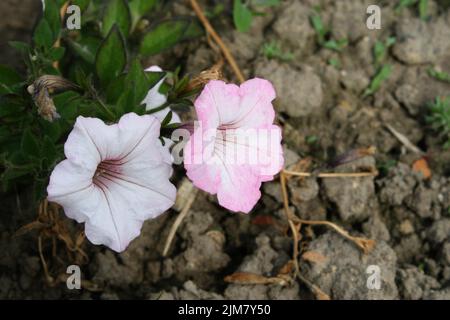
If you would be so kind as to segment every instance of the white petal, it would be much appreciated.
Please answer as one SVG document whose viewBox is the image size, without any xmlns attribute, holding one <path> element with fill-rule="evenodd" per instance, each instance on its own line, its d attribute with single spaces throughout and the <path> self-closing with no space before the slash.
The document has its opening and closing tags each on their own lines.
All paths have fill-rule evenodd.
<svg viewBox="0 0 450 320">
<path fill-rule="evenodd" d="M 163 78 L 154 86 L 148 91 L 147 95 L 144 99 L 142 103 L 146 104 L 146 110 L 150 110 L 161 106 L 165 103 L 167 102 L 167 97 L 166 95 L 159 92 L 159 90 L 165 79 L 166 78 Z M 144 70 L 146 71 L 153 72 L 161 72 L 162 70 L 160 67 L 156 66 L 152 66 Z"/>
<path fill-rule="evenodd" d="M 136 218 L 133 209 L 135 204 L 129 199 L 125 198 L 113 184 L 107 187 L 96 188 L 101 197 L 101 205 L 97 207 L 95 213 L 90 219 L 86 221 L 85 228 L 85 233 L 88 239 L 94 244 L 102 244 L 107 246 L 117 252 L 121 252 L 126 249 L 129 243 L 140 234 L 140 230 L 144 221 Z"/>
<path fill-rule="evenodd" d="M 164 120 L 167 115 L 171 110 L 169 107 L 166 108 L 151 114 L 154 116 L 161 122 Z M 181 123 L 181 120 L 179 116 L 176 112 L 172 111 L 172 117 L 170 122 L 168 123 L 170 124 L 177 123 Z"/>
<path fill-rule="evenodd" d="M 106 156 L 106 150 L 105 148 L 110 140 L 115 139 L 107 136 L 113 133 L 101 120 L 94 118 L 87 118 L 80 116 L 77 119 L 72 132 L 70 133 L 64 146 L 65 155 L 68 159 L 84 168 L 88 168 L 91 170 L 95 170 L 97 166 Z"/>
<path fill-rule="evenodd" d="M 67 216 L 80 222 L 83 222 L 93 215 L 99 202 L 98 196 L 95 192 L 92 180 L 95 171 L 83 167 L 69 160 L 64 160 L 55 167 L 50 177 L 49 185 L 47 188 L 48 196 L 48 200 L 55 202 L 63 206 Z"/>
</svg>

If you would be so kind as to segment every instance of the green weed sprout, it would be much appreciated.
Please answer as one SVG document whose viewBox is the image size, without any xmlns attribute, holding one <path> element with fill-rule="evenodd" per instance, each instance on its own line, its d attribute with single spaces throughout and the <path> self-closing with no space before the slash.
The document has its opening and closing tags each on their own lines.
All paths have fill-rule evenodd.
<svg viewBox="0 0 450 320">
<path fill-rule="evenodd" d="M 448 96 L 446 97 L 437 97 L 434 102 L 429 105 L 429 114 L 426 118 L 427 123 L 429 123 L 433 129 L 438 132 L 440 137 L 446 140 L 443 145 L 444 149 L 450 149 L 450 97 Z"/>
<path fill-rule="evenodd" d="M 292 52 L 283 52 L 277 42 L 273 41 L 263 44 L 262 51 L 265 57 L 269 59 L 276 59 L 282 61 L 291 61 L 294 57 Z"/>
<path fill-rule="evenodd" d="M 436 80 L 448 83 L 450 83 L 450 74 L 445 72 L 436 70 L 437 69 L 430 68 L 428 71 L 429 76 L 436 79 Z"/>
<path fill-rule="evenodd" d="M 428 0 L 400 0 L 397 5 L 396 7 L 396 11 L 398 12 L 404 8 L 416 6 L 420 17 L 423 20 L 427 20 L 429 15 L 428 14 Z"/>
<path fill-rule="evenodd" d="M 252 22 L 254 16 L 261 15 L 265 14 L 256 10 L 258 10 L 278 5 L 281 2 L 278 0 L 251 0 L 247 1 L 239 0 L 234 0 L 233 5 L 233 18 L 234 24 L 237 30 L 241 32 L 246 32 L 250 29 Z"/>
<path fill-rule="evenodd" d="M 325 27 L 321 18 L 319 14 L 313 14 L 310 18 L 310 22 L 316 33 L 317 37 L 317 41 L 319 45 L 325 48 L 333 51 L 340 52 L 348 45 L 348 39 L 340 39 L 336 40 L 331 38 L 329 28 Z"/>
</svg>

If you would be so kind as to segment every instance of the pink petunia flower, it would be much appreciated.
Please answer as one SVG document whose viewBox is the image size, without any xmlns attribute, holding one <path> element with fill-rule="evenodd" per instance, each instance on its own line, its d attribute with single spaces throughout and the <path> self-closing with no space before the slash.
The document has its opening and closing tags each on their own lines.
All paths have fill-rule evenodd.
<svg viewBox="0 0 450 320">
<path fill-rule="evenodd" d="M 123 116 L 117 124 L 107 125 L 99 119 L 78 117 L 73 130 L 69 135 L 64 147 L 67 159 L 59 163 L 52 172 L 47 190 L 49 200 L 57 203 L 64 207 L 66 215 L 80 223 L 85 223 L 85 232 L 88 239 L 94 244 L 103 244 L 118 252 L 125 250 L 129 243 L 139 235 L 143 222 L 148 219 L 157 217 L 173 205 L 177 190 L 169 180 L 172 173 L 171 158 L 167 148 L 163 148 L 159 140 L 160 122 L 154 117 L 149 115 L 139 116 L 131 112 Z"/>
<path fill-rule="evenodd" d="M 184 162 L 188 177 L 193 181 L 194 185 L 203 190 L 212 194 L 217 194 L 220 205 L 232 211 L 248 213 L 255 205 L 261 196 L 260 187 L 262 182 L 272 180 L 274 175 L 280 171 L 284 162 L 281 144 L 281 131 L 279 127 L 273 124 L 275 113 L 271 102 L 276 96 L 272 83 L 263 79 L 255 78 L 245 82 L 239 86 L 221 81 L 210 81 L 205 87 L 195 102 L 195 107 L 199 122 L 184 149 Z"/>
</svg>

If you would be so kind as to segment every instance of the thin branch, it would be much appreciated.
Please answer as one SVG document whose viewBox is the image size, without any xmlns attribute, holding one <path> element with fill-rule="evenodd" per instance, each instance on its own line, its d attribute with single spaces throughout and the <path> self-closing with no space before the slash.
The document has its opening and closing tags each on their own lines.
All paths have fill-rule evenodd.
<svg viewBox="0 0 450 320">
<path fill-rule="evenodd" d="M 396 130 L 395 128 L 388 124 L 385 124 L 385 126 L 391 133 L 393 135 L 409 150 L 412 152 L 423 156 L 425 153 L 418 147 L 413 144 L 407 137 Z"/>
<path fill-rule="evenodd" d="M 233 70 L 237 78 L 241 83 L 245 81 L 245 79 L 242 73 L 233 56 L 228 48 L 212 26 L 209 21 L 203 13 L 201 8 L 196 0 L 190 0 L 191 6 L 202 24 L 205 28 L 207 32 L 214 40 L 220 48 L 225 58 L 228 62 Z"/>
<path fill-rule="evenodd" d="M 311 290 L 318 300 L 330 300 L 330 297 L 325 293 L 317 286 L 305 278 L 301 275 L 298 260 L 299 248 L 298 250 L 299 238 L 299 230 L 301 226 L 301 222 L 297 222 L 297 228 L 292 220 L 299 219 L 290 211 L 289 204 L 286 183 L 286 177 L 283 170 L 280 174 L 280 182 L 282 190 L 283 201 L 284 207 L 284 211 L 290 227 L 291 231 L 293 235 L 293 259 L 295 270 L 295 276 L 302 282 Z"/>
<path fill-rule="evenodd" d="M 162 256 L 163 254 L 164 258 L 167 254 L 177 230 L 181 223 L 188 213 L 195 199 L 198 192 L 198 189 L 193 189 L 192 193 L 188 199 L 187 200 L 182 210 L 179 215 L 178 215 L 169 232 L 169 234 L 166 240 Z"/>
<path fill-rule="evenodd" d="M 378 174 L 377 170 L 367 172 L 345 173 L 319 173 L 317 174 L 305 172 L 300 172 L 287 170 L 283 170 L 284 175 L 292 176 L 307 177 L 316 176 L 320 178 L 334 178 L 365 177 L 370 177 L 377 176 Z"/>
<path fill-rule="evenodd" d="M 48 271 L 48 267 L 43 254 L 42 242 L 42 238 L 40 234 L 38 237 L 38 248 L 39 256 L 41 261 L 45 276 L 46 276 L 46 281 L 50 284 L 52 284 L 54 280 L 53 277 L 51 277 Z"/>
<path fill-rule="evenodd" d="M 368 254 L 373 248 L 375 244 L 374 240 L 358 237 L 351 236 L 348 232 L 337 225 L 331 222 L 327 221 L 314 221 L 310 220 L 298 219 L 299 222 L 303 224 L 312 225 L 323 225 L 331 227 L 333 229 L 344 237 L 353 242 L 359 247 L 362 249 L 365 254 Z"/>
<path fill-rule="evenodd" d="M 353 242 L 367 255 L 373 248 L 375 244 L 374 240 L 358 237 L 351 236 L 349 233 L 337 225 L 331 222 L 327 221 L 311 221 L 298 218 L 295 214 L 292 213 L 289 207 L 289 201 L 287 192 L 286 181 L 286 172 L 284 169 L 280 174 L 280 182 L 282 191 L 284 207 L 285 212 L 288 219 L 296 223 L 302 224 L 315 225 L 324 225 L 332 228 L 344 237 Z M 291 172 L 292 174 L 297 172 Z"/>
</svg>

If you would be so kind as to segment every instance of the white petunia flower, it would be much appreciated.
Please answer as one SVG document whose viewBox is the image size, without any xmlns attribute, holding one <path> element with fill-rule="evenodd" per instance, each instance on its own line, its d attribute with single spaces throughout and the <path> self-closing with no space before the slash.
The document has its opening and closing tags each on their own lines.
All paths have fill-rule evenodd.
<svg viewBox="0 0 450 320">
<path fill-rule="evenodd" d="M 147 94 L 142 103 L 146 105 L 146 111 L 157 108 L 161 106 L 167 102 L 167 96 L 159 92 L 160 88 L 166 78 L 164 77 L 153 87 L 149 90 Z M 167 114 L 172 110 L 168 107 L 151 114 L 154 116 L 161 122 L 164 120 Z M 181 123 L 181 120 L 179 116 L 176 112 L 172 111 L 172 117 L 169 124 L 177 123 Z M 144 70 L 147 72 L 162 72 L 163 70 L 158 66 L 154 65 Z M 173 141 L 167 138 L 163 138 L 165 147 L 170 148 L 174 143 Z"/>
<path fill-rule="evenodd" d="M 176 189 L 169 179 L 172 173 L 171 158 L 167 148 L 163 148 L 158 138 L 160 133 L 160 122 L 151 115 L 138 116 L 132 112 L 123 116 L 117 124 L 107 125 L 99 119 L 79 117 L 65 144 L 65 154 L 67 159 L 58 164 L 52 172 L 48 189 L 48 199 L 63 206 L 67 216 L 81 223 L 85 222 L 85 232 L 88 239 L 94 244 L 103 244 L 118 252 L 124 251 L 131 241 L 139 235 L 143 222 L 148 219 L 157 217 L 173 205 L 176 195 Z"/>
<path fill-rule="evenodd" d="M 161 86 L 166 78 L 162 78 L 153 88 L 151 88 L 148 92 L 142 103 L 146 105 L 146 111 L 157 108 L 161 106 L 167 102 L 167 96 L 159 92 Z M 169 107 L 164 109 L 156 112 L 152 114 L 156 117 L 161 121 L 163 121 L 167 114 L 171 111 Z M 161 72 L 163 71 L 160 67 L 155 65 L 144 70 L 147 72 Z M 172 118 L 170 123 L 181 123 L 180 117 L 176 113 L 172 111 Z"/>
</svg>

